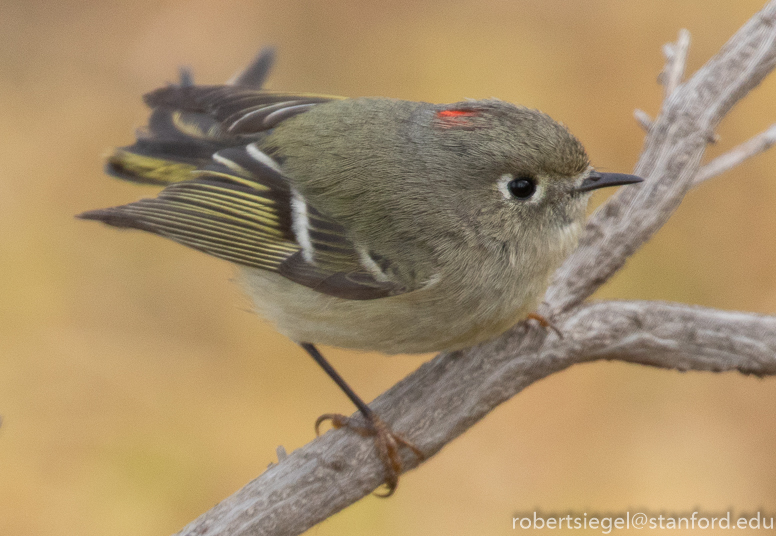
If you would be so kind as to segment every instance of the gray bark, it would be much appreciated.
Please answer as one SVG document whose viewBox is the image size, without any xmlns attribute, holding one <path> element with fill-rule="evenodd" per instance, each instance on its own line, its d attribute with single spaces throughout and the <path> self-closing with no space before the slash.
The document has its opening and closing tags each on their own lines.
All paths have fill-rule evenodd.
<svg viewBox="0 0 776 536">
<path fill-rule="evenodd" d="M 502 336 L 475 348 L 437 356 L 375 400 L 370 406 L 397 432 L 410 440 L 430 457 L 502 403 L 536 381 L 577 363 L 606 359 L 679 370 L 734 371 L 762 376 L 776 374 L 776 317 L 658 302 L 634 301 L 584 302 L 595 290 L 608 280 L 645 241 L 664 225 L 692 186 L 727 170 L 773 145 L 773 132 L 764 133 L 701 168 L 700 161 L 717 125 L 733 106 L 768 75 L 776 63 L 776 0 L 771 1 L 736 33 L 723 48 L 686 82 L 682 81 L 690 38 L 683 30 L 677 42 L 666 47 L 667 65 L 660 77 L 665 89 L 665 99 L 658 117 L 652 121 L 641 111 L 636 118 L 649 131 L 635 173 L 647 179 L 642 185 L 623 188 L 592 216 L 580 245 L 559 270 L 540 311 L 563 333 L 563 338 L 530 322 L 518 324 Z M 383 482 L 383 469 L 371 441 L 344 430 L 331 431 L 288 455 L 249 484 L 185 527 L 178 535 L 297 535 L 375 490 Z M 413 469 L 418 462 L 409 454 L 404 458 L 405 470 Z"/>
</svg>

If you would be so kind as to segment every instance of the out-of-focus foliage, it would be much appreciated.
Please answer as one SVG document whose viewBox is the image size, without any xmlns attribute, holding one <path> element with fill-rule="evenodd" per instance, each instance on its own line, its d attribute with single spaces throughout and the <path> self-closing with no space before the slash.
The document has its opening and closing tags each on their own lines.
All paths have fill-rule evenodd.
<svg viewBox="0 0 776 536">
<path fill-rule="evenodd" d="M 762 5 L 762 0 L 631 0 L 325 1 L 61 1 L 4 0 L 0 12 L 0 411 L 0 535 L 130 535 L 171 533 L 264 470 L 280 443 L 289 451 L 313 438 L 312 422 L 320 413 L 352 410 L 347 401 L 302 352 L 250 313 L 226 263 L 141 232 L 122 232 L 72 218 L 75 213 L 153 195 L 153 188 L 125 184 L 101 175 L 101 156 L 112 146 L 129 144 L 146 115 L 139 95 L 177 77 L 178 66 L 189 65 L 200 83 L 224 82 L 265 44 L 278 45 L 278 62 L 268 84 L 273 88 L 349 95 L 378 95 L 440 102 L 492 96 L 542 109 L 568 125 L 584 141 L 595 164 L 606 171 L 631 171 L 644 136 L 630 115 L 636 106 L 655 114 L 662 94 L 654 79 L 662 66 L 660 47 L 685 26 L 694 36 L 688 67 L 697 68 Z M 538 507 L 544 510 L 620 511 L 634 505 L 656 510 L 776 508 L 776 381 L 732 375 L 682 374 L 601 362 L 574 368 L 529 388 L 401 482 L 397 495 L 386 502 L 370 497 L 313 530 L 315 534 L 510 534 L 512 512 Z M 767 154 L 692 192 L 671 222 L 598 297 L 663 299 L 768 313 L 776 313 L 776 154 Z M 328 355 L 363 396 L 369 400 L 421 363 L 424 357 L 365 355 L 328 349 Z M 767 127 L 776 117 L 775 80 L 769 80 L 723 123 L 715 155 Z"/>
</svg>

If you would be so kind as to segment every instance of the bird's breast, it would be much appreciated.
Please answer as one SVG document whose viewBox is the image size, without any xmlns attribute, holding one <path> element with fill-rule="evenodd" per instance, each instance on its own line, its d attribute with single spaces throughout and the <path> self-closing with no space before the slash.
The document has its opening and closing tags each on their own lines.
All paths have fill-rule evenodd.
<svg viewBox="0 0 776 536">
<path fill-rule="evenodd" d="M 505 258 L 475 259 L 443 267 L 420 289 L 400 295 L 370 300 L 348 300 L 322 294 L 310 288 L 299 285 L 275 273 L 249 268 L 243 268 L 243 281 L 259 313 L 274 323 L 279 331 L 297 342 L 308 342 L 385 353 L 421 353 L 466 348 L 502 333 L 535 309 L 546 288 L 551 269 L 538 263 L 525 266 L 519 256 L 511 262 Z"/>
</svg>

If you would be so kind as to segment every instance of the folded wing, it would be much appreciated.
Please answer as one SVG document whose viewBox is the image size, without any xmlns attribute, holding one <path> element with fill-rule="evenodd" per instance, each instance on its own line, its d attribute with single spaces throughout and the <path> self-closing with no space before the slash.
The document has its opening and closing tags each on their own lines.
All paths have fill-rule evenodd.
<svg viewBox="0 0 776 536">
<path fill-rule="evenodd" d="M 140 229 L 160 235 L 215 256 L 244 266 L 271 271 L 322 293 L 346 299 L 374 299 L 399 294 L 409 290 L 363 265 L 365 253 L 352 243 L 343 227 L 308 204 L 283 174 L 280 164 L 260 149 L 260 141 L 267 131 L 280 122 L 338 97 L 270 92 L 235 86 L 196 86 L 183 84 L 160 89 L 146 96 L 146 101 L 153 109 L 147 129 L 140 133 L 134 145 L 116 150 L 108 159 L 107 172 L 124 179 L 167 186 L 155 197 L 116 207 L 86 212 L 79 217 L 98 220 L 113 226 Z"/>
</svg>

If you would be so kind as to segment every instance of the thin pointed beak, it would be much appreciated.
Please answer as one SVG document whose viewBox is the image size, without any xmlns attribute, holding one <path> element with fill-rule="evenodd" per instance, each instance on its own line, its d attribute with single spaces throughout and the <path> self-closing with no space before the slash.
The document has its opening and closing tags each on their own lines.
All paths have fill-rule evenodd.
<svg viewBox="0 0 776 536">
<path fill-rule="evenodd" d="M 604 173 L 593 171 L 589 175 L 576 190 L 578 192 L 586 192 L 601 188 L 642 182 L 644 180 L 638 176 L 618 173 Z"/>
</svg>

